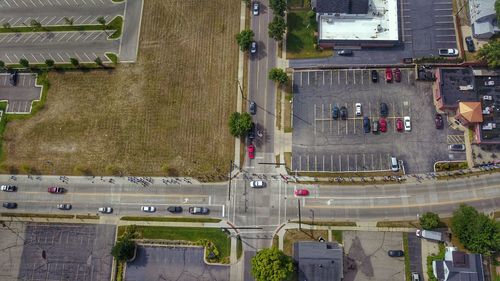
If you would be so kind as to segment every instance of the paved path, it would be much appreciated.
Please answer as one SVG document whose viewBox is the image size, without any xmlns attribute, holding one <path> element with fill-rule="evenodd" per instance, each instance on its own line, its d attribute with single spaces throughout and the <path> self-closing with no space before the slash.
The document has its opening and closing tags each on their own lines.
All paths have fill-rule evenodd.
<svg viewBox="0 0 500 281">
<path fill-rule="evenodd" d="M 124 22 L 123 33 L 120 42 L 119 58 L 121 62 L 135 62 L 137 58 L 139 42 L 141 26 L 141 22 L 143 9 L 143 0 L 127 0 L 124 13 Z"/>
</svg>

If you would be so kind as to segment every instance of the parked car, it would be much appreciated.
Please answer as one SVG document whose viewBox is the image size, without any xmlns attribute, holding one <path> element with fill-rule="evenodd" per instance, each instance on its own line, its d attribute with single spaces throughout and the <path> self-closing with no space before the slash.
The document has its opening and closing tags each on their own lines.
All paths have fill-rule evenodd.
<svg viewBox="0 0 500 281">
<path fill-rule="evenodd" d="M 372 70 L 371 73 L 371 78 L 372 82 L 376 83 L 377 81 L 378 83 L 378 72 L 376 70 Z"/>
<path fill-rule="evenodd" d="M 13 209 L 17 208 L 17 203 L 13 202 L 4 202 L 3 205 L 3 207 L 9 209 Z"/>
<path fill-rule="evenodd" d="M 436 129 L 442 129 L 443 127 L 443 120 L 442 115 L 437 113 L 435 116 L 435 125 Z"/>
<path fill-rule="evenodd" d="M 7 192 L 13 192 L 17 191 L 17 187 L 13 185 L 1 185 L 0 188 L 0 190 Z"/>
<path fill-rule="evenodd" d="M 189 213 L 192 214 L 207 214 L 209 213 L 209 209 L 205 207 L 190 207 L 189 209 Z"/>
<path fill-rule="evenodd" d="M 153 206 L 141 206 L 141 210 L 144 212 L 149 212 L 151 213 L 156 211 L 156 208 Z"/>
<path fill-rule="evenodd" d="M 171 213 L 182 213 L 183 209 L 181 206 L 170 206 L 167 208 L 167 212 L 168 211 Z"/>
<path fill-rule="evenodd" d="M 362 108 L 361 103 L 356 103 L 355 106 L 355 112 L 356 116 L 361 116 L 362 114 Z"/>
<path fill-rule="evenodd" d="M 370 122 L 369 118 L 365 116 L 363 119 L 363 123 L 364 133 L 369 133 L 370 131 Z"/>
<path fill-rule="evenodd" d="M 255 102 L 253 101 L 251 101 L 249 106 L 249 110 L 251 115 L 255 115 L 256 113 L 257 107 Z"/>
<path fill-rule="evenodd" d="M 57 204 L 57 208 L 61 210 L 71 210 L 72 206 L 71 204 L 67 203 L 63 204 Z"/>
<path fill-rule="evenodd" d="M 380 103 L 380 116 L 383 117 L 387 117 L 388 115 L 388 107 L 386 103 Z"/>
<path fill-rule="evenodd" d="M 113 212 L 113 208 L 111 207 L 99 207 L 98 210 L 98 212 L 102 213 L 109 214 Z"/>
<path fill-rule="evenodd" d="M 397 118 L 396 123 L 396 127 L 397 131 L 402 131 L 404 129 L 403 120 L 401 118 Z"/>
<path fill-rule="evenodd" d="M 389 256 L 392 257 L 402 257 L 404 256 L 404 252 L 401 250 L 389 250 L 388 253 Z"/>
<path fill-rule="evenodd" d="M 375 119 L 372 123 L 372 131 L 373 133 L 377 133 L 379 129 L 379 122 L 376 120 Z"/>
<path fill-rule="evenodd" d="M 404 123 L 404 127 L 405 131 L 411 131 L 411 121 L 410 116 L 405 116 L 403 117 Z"/>
<path fill-rule="evenodd" d="M 248 138 L 252 140 L 255 138 L 255 124 L 256 123 L 252 122 L 250 128 L 250 129 L 247 134 Z"/>
<path fill-rule="evenodd" d="M 449 48 L 451 49 L 439 49 L 438 52 L 440 56 L 451 57 L 459 56 L 458 55 L 459 53 L 457 49 Z"/>
<path fill-rule="evenodd" d="M 387 132 L 387 123 L 385 119 L 386 118 L 380 118 L 379 122 L 380 128 L 379 127 L 380 132 Z"/>
<path fill-rule="evenodd" d="M 9 81 L 12 86 L 16 86 L 18 81 L 18 72 L 14 70 L 14 71 L 9 74 Z"/>
<path fill-rule="evenodd" d="M 395 172 L 399 171 L 399 163 L 396 157 L 391 157 L 391 171 Z"/>
<path fill-rule="evenodd" d="M 253 144 L 249 144 L 251 145 L 248 145 L 247 149 L 248 153 L 248 157 L 251 159 L 254 159 L 255 157 L 255 146 Z"/>
<path fill-rule="evenodd" d="M 258 181 L 251 181 L 250 183 L 250 187 L 255 188 L 260 188 L 265 187 L 266 183 L 265 182 L 261 180 L 256 180 Z"/>
<path fill-rule="evenodd" d="M 49 187 L 48 190 L 49 193 L 52 193 L 61 194 L 65 192 L 65 188 L 61 187 Z"/>
<path fill-rule="evenodd" d="M 344 49 L 337 51 L 337 54 L 341 56 L 351 56 L 353 55 L 353 51 L 351 50 Z"/>
<path fill-rule="evenodd" d="M 392 69 L 389 67 L 387 67 L 385 71 L 385 76 L 386 82 L 390 82 L 388 83 L 392 82 L 393 77 L 392 76 Z"/>
<path fill-rule="evenodd" d="M 399 68 L 395 68 L 394 73 L 394 78 L 396 82 L 401 82 L 401 72 Z"/>
<path fill-rule="evenodd" d="M 463 144 L 450 144 L 452 145 L 448 145 L 450 146 L 448 147 L 450 151 L 465 151 L 465 145 Z"/>
<path fill-rule="evenodd" d="M 345 106 L 341 106 L 340 109 L 340 116 L 342 120 L 346 120 L 347 118 L 347 108 Z"/>
<path fill-rule="evenodd" d="M 258 47 L 257 42 L 253 41 L 252 40 L 250 47 L 250 52 L 251 54 L 255 54 L 257 53 L 257 49 Z"/>
<path fill-rule="evenodd" d="M 260 5 L 259 2 L 254 2 L 253 5 L 253 10 L 252 8 L 253 14 L 254 16 L 258 16 L 259 14 L 260 9 Z"/>
<path fill-rule="evenodd" d="M 298 189 L 294 191 L 294 194 L 297 196 L 307 196 L 309 195 L 309 191 L 306 189 Z"/>
<path fill-rule="evenodd" d="M 334 119 L 338 119 L 340 114 L 340 111 L 338 107 L 336 106 L 335 105 L 332 109 L 332 118 Z"/>
<path fill-rule="evenodd" d="M 474 42 L 471 36 L 467 36 L 466 38 L 465 36 L 465 40 L 468 52 L 475 52 L 475 47 Z"/>
<path fill-rule="evenodd" d="M 411 275 L 411 280 L 414 281 L 420 281 L 420 277 L 418 273 L 414 272 L 412 272 Z"/>
</svg>

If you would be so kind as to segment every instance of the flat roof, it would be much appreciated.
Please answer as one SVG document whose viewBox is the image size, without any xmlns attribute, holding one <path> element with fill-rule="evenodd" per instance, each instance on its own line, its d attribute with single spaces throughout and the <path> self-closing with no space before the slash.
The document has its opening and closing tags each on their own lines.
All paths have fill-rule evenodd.
<svg viewBox="0 0 500 281">
<path fill-rule="evenodd" d="M 319 39 L 322 40 L 379 41 L 396 41 L 399 39 L 398 34 L 397 0 L 370 0 L 367 14 L 320 14 L 319 21 Z"/>
<path fill-rule="evenodd" d="M 479 100 L 476 93 L 473 73 L 471 68 L 440 68 L 440 82 L 441 94 L 442 100 L 444 105 L 457 108 L 460 101 L 464 102 L 475 101 Z"/>
</svg>

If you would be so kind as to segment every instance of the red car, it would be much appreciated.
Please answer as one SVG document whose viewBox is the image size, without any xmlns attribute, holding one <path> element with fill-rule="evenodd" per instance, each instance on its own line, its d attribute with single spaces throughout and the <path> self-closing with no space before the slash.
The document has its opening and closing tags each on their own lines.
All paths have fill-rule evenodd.
<svg viewBox="0 0 500 281">
<path fill-rule="evenodd" d="M 401 80 L 401 72 L 399 68 L 396 68 L 394 71 L 394 78 L 396 82 L 400 82 Z"/>
<path fill-rule="evenodd" d="M 294 194 L 297 196 L 307 196 L 309 195 L 309 191 L 306 189 L 298 189 L 294 191 Z"/>
<path fill-rule="evenodd" d="M 60 194 L 65 192 L 65 189 L 61 187 L 49 187 L 48 190 L 49 193 L 56 193 Z"/>
<path fill-rule="evenodd" d="M 249 144 L 247 149 L 248 151 L 248 156 L 250 159 L 254 159 L 255 157 L 255 146 L 253 144 Z"/>
<path fill-rule="evenodd" d="M 382 132 L 386 132 L 387 130 L 387 123 L 385 119 L 386 118 L 380 118 L 379 123 L 380 127 L 380 131 Z"/>
<path fill-rule="evenodd" d="M 387 67 L 385 72 L 386 82 L 392 82 L 392 69 L 389 67 Z"/>
<path fill-rule="evenodd" d="M 436 114 L 435 117 L 435 125 L 436 129 L 442 129 L 443 127 L 443 119 L 441 115 L 442 114 Z"/>
<path fill-rule="evenodd" d="M 399 117 L 396 121 L 396 125 L 397 131 L 402 131 L 404 128 L 403 120 L 400 118 Z"/>
</svg>

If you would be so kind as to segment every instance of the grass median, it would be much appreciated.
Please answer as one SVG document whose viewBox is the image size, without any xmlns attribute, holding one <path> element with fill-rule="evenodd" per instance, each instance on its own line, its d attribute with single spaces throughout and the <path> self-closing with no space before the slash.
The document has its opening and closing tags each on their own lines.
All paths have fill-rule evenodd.
<svg viewBox="0 0 500 281">
<path fill-rule="evenodd" d="M 126 216 L 121 218 L 121 220 L 128 221 L 144 221 L 165 222 L 189 222 L 208 223 L 217 223 L 221 221 L 221 219 L 211 218 L 186 217 L 140 217 Z"/>
</svg>

